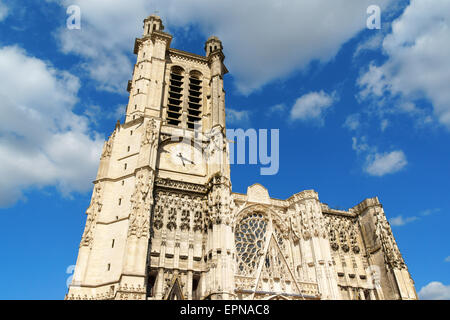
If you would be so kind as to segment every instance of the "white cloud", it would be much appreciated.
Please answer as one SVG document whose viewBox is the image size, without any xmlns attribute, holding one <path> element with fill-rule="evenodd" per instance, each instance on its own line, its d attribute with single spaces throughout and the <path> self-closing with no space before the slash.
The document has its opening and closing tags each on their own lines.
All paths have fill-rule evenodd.
<svg viewBox="0 0 450 320">
<path fill-rule="evenodd" d="M 446 262 L 450 262 L 450 256 L 449 256 L 445 258 L 444 261 Z"/>
<path fill-rule="evenodd" d="M 402 150 L 398 150 L 389 152 L 379 152 L 377 147 L 369 145 L 368 140 L 366 136 L 361 136 L 360 138 L 356 137 L 352 137 L 352 149 L 356 152 L 358 156 L 364 156 L 365 160 L 364 171 L 370 175 L 380 177 L 389 174 L 395 173 L 403 169 L 408 164 L 406 156 Z"/>
<path fill-rule="evenodd" d="M 126 110 L 127 106 L 125 105 L 118 105 L 115 110 L 110 116 L 110 118 L 112 118 L 115 120 L 122 120 L 122 118 L 124 118 L 126 114 Z"/>
<path fill-rule="evenodd" d="M 271 116 L 275 114 L 283 114 L 286 109 L 286 105 L 284 104 L 277 104 L 272 106 L 268 109 L 267 116 Z"/>
<path fill-rule="evenodd" d="M 421 211 L 419 215 L 415 216 L 405 217 L 405 218 L 401 215 L 394 217 L 389 220 L 392 226 L 403 226 L 406 224 L 413 222 L 422 218 L 423 217 L 427 217 L 433 214 L 440 212 L 442 210 L 439 208 L 435 208 L 433 209 L 428 209 Z M 450 256 L 449 259 L 450 261 Z"/>
<path fill-rule="evenodd" d="M 359 141 L 357 137 L 352 137 L 352 149 L 358 153 L 358 154 L 369 151 L 372 148 L 368 145 L 367 141 L 367 137 L 365 136 L 361 137 L 361 139 L 359 139 Z"/>
<path fill-rule="evenodd" d="M 248 123 L 250 119 L 249 112 L 245 110 L 240 111 L 229 108 L 227 108 L 226 113 L 226 119 L 227 125 L 233 125 L 246 124 Z"/>
<path fill-rule="evenodd" d="M 445 285 L 442 283 L 437 281 L 433 281 L 426 285 L 427 286 L 422 287 L 418 294 L 420 298 L 420 299 L 427 300 L 450 300 L 450 285 Z"/>
<path fill-rule="evenodd" d="M 381 48 L 383 41 L 384 37 L 382 32 L 378 32 L 373 36 L 372 36 L 365 41 L 364 41 L 360 43 L 355 51 L 354 56 L 355 57 L 359 56 L 363 51 L 370 51 L 375 50 Z"/>
<path fill-rule="evenodd" d="M 296 101 L 290 112 L 290 120 L 301 120 L 305 121 L 310 120 L 315 120 L 322 124 L 323 124 L 324 119 L 326 111 L 338 100 L 334 92 L 331 96 L 323 91 L 318 92 L 311 92 L 300 97 Z"/>
<path fill-rule="evenodd" d="M 108 118 L 115 121 L 118 120 L 122 120 L 126 114 L 126 110 L 127 106 L 125 105 L 117 105 L 115 109 L 111 111 L 107 111 L 103 110 L 102 109 L 99 105 L 91 105 L 86 107 L 83 114 L 88 118 L 91 124 L 98 125 L 98 121 L 103 118 Z"/>
<path fill-rule="evenodd" d="M 367 72 L 359 78 L 358 84 L 361 88 L 360 96 L 362 99 L 371 98 L 378 102 L 388 97 L 399 100 L 399 106 L 425 98 L 432 102 L 433 110 L 433 115 L 439 122 L 450 129 L 450 91 L 447 86 L 450 81 L 450 32 L 450 2 L 446 0 L 412 0 L 401 16 L 392 25 L 392 32 L 383 40 L 383 49 L 388 58 L 384 64 L 380 65 L 371 64 Z M 430 123 L 430 118 L 422 115 L 421 122 Z M 416 108 L 410 109 L 413 115 L 418 115 Z M 422 107 L 420 114 L 427 113 L 426 108 Z"/>
<path fill-rule="evenodd" d="M 426 216 L 432 215 L 432 214 L 440 212 L 442 210 L 439 208 L 436 208 L 432 209 L 427 209 L 421 212 L 421 215 Z"/>
<path fill-rule="evenodd" d="M 381 122 L 380 127 L 381 131 L 384 132 L 389 125 L 389 120 L 385 119 L 384 118 Z"/>
<path fill-rule="evenodd" d="M 101 111 L 101 107 L 97 105 L 91 105 L 86 107 L 83 113 L 89 120 L 92 123 L 96 125 L 98 124 L 98 120 L 100 119 Z"/>
<path fill-rule="evenodd" d="M 74 191 L 85 191 L 91 189 L 91 182 L 95 177 L 100 152 L 104 140 L 96 134 L 89 134 L 89 123 L 87 118 L 73 113 L 72 109 L 77 101 L 77 95 L 80 84 L 78 79 L 69 73 L 55 69 L 41 60 L 27 55 L 25 51 L 17 47 L 2 47 L 0 51 L 0 74 L 9 75 L 0 79 L 0 113 L 4 116 L 0 118 L 0 196 L 0 206 L 10 205 L 22 197 L 22 192 L 28 188 L 55 185 L 66 195 Z"/>
<path fill-rule="evenodd" d="M 419 219 L 419 218 L 415 216 L 403 218 L 403 216 L 401 215 L 393 218 L 392 218 L 389 220 L 391 225 L 394 226 L 403 226 L 406 224 L 410 223 Z"/>
<path fill-rule="evenodd" d="M 213 34 L 219 36 L 223 42 L 227 57 L 226 64 L 233 75 L 238 88 L 242 93 L 247 94 L 276 79 L 284 78 L 295 71 L 305 69 L 311 61 L 327 62 L 334 58 L 342 45 L 366 27 L 366 8 L 372 4 L 373 0 L 338 0 L 292 1 L 288 2 L 268 0 L 250 1 L 230 0 L 226 1 L 214 0 L 209 1 L 199 0 L 132 0 L 128 1 L 110 0 L 63 0 L 62 5 L 79 5 L 82 10 L 82 30 L 79 32 L 61 29 L 58 33 L 64 52 L 81 55 L 86 61 L 86 69 L 92 78 L 98 81 L 101 87 L 110 90 L 125 92 L 126 82 L 130 76 L 132 68 L 129 58 L 135 36 L 139 38 L 142 27 L 142 20 L 155 10 L 159 11 L 168 30 L 178 27 L 188 30 L 194 25 L 199 27 L 205 38 Z M 396 1 L 386 0 L 378 0 L 378 4 L 383 8 Z"/>
<path fill-rule="evenodd" d="M 375 176 L 383 176 L 387 174 L 391 174 L 399 171 L 404 168 L 407 164 L 406 156 L 403 151 L 399 150 L 388 153 L 381 153 L 369 154 L 367 157 L 367 162 L 365 170 L 368 174 Z"/>
<path fill-rule="evenodd" d="M 345 121 L 344 126 L 345 127 L 352 131 L 357 130 L 360 126 L 360 114 L 352 114 L 348 116 Z"/>
<path fill-rule="evenodd" d="M 4 20 L 5 20 L 9 13 L 9 9 L 8 8 L 5 4 L 0 1 L 0 22 Z"/>
</svg>

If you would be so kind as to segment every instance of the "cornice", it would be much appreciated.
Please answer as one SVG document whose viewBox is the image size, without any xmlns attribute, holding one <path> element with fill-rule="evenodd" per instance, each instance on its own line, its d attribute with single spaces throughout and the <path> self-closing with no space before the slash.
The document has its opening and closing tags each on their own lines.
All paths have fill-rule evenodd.
<svg viewBox="0 0 450 320">
<path fill-rule="evenodd" d="M 169 56 L 176 57 L 180 58 L 181 59 L 189 60 L 201 63 L 201 64 L 208 65 L 208 60 L 206 57 L 192 53 L 184 51 L 177 49 L 171 48 L 167 51 L 169 52 Z"/>
<path fill-rule="evenodd" d="M 175 180 L 161 178 L 157 178 L 155 182 L 155 185 L 160 188 L 172 189 L 185 191 L 204 194 L 207 193 L 208 189 L 205 185 L 186 182 L 179 181 Z"/>
</svg>

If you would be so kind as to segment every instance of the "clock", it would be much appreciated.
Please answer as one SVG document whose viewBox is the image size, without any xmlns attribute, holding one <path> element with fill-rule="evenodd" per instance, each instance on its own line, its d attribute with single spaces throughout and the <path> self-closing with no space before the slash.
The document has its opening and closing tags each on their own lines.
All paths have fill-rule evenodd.
<svg viewBox="0 0 450 320">
<path fill-rule="evenodd" d="M 195 166 L 194 155 L 195 157 L 195 151 L 193 147 L 187 144 L 183 143 L 179 143 L 174 147 L 172 147 L 170 152 L 171 160 L 173 164 L 178 166 L 182 165 L 184 167 L 188 168 L 188 169 L 194 166 Z"/>
<path fill-rule="evenodd" d="M 159 169 L 184 173 L 198 175 L 206 175 L 206 163 L 201 151 L 197 148 L 194 147 L 189 144 L 181 142 L 165 144 L 160 150 L 159 164 L 158 165 Z"/>
</svg>

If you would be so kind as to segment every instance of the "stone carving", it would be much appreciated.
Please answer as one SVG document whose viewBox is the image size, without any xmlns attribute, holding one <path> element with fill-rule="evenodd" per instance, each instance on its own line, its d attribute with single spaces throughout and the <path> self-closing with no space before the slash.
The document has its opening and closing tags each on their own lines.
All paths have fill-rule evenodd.
<svg viewBox="0 0 450 320">
<path fill-rule="evenodd" d="M 236 289 L 237 291 L 248 290 L 248 288 L 252 288 L 254 286 L 256 279 L 253 277 L 242 276 L 236 275 L 235 277 Z"/>
<path fill-rule="evenodd" d="M 205 193 L 209 190 L 208 189 L 207 187 L 203 185 L 184 182 L 167 179 L 158 178 L 155 182 L 157 186 L 166 188 L 179 190 L 192 192 Z"/>
<path fill-rule="evenodd" d="M 268 204 L 270 205 L 270 197 L 268 191 L 262 185 L 258 184 L 255 184 L 247 188 L 248 201 L 250 202 L 254 202 Z"/>
<path fill-rule="evenodd" d="M 194 217 L 194 225 L 193 230 L 196 231 L 202 231 L 204 225 L 203 214 L 204 209 L 202 205 L 201 200 L 198 198 L 196 198 L 195 210 Z"/>
<path fill-rule="evenodd" d="M 260 213 L 254 213 L 241 220 L 241 222 L 236 226 L 235 237 L 236 249 L 237 253 L 236 257 L 237 261 L 238 274 L 241 275 L 251 276 L 255 272 L 264 249 L 266 239 L 267 219 Z"/>
<path fill-rule="evenodd" d="M 332 227 L 330 225 L 329 232 L 329 239 L 331 248 L 335 251 L 337 251 L 339 248 L 338 239 L 337 241 L 336 234 L 336 230 Z"/>
<path fill-rule="evenodd" d="M 176 209 L 172 207 L 173 208 L 169 208 L 168 216 L 167 220 L 167 224 L 166 225 L 167 229 L 171 230 L 171 231 L 177 228 L 176 219 L 177 213 Z"/>
<path fill-rule="evenodd" d="M 208 195 L 208 205 L 209 209 L 208 211 L 210 224 L 219 224 L 224 223 L 228 225 L 232 222 L 231 218 L 230 203 L 231 197 L 230 193 L 229 180 L 223 176 L 217 175 L 211 179 L 209 184 L 210 188 L 210 191 Z"/>
<path fill-rule="evenodd" d="M 157 197 L 155 198 L 157 205 L 155 205 L 153 221 L 153 227 L 158 230 L 162 228 L 163 224 L 163 214 L 164 216 L 163 209 L 163 204 L 162 206 L 159 202 L 159 197 Z"/>
<path fill-rule="evenodd" d="M 182 195 L 177 193 L 160 190 L 156 192 L 155 201 L 155 206 L 153 218 L 153 228 L 157 230 L 163 229 L 164 223 L 164 216 L 167 216 L 166 221 L 166 228 L 169 230 L 174 230 L 179 227 L 181 231 L 189 232 L 193 227 L 193 231 L 202 231 L 204 226 L 203 214 L 205 201 L 201 197 L 187 194 Z M 177 221 L 178 214 L 180 217 L 180 224 L 178 226 Z"/>
<path fill-rule="evenodd" d="M 116 299 L 119 300 L 131 300 L 129 299 L 138 300 L 145 300 L 146 296 L 146 289 L 140 285 L 137 286 L 129 285 L 125 283 L 119 287 L 116 295 Z"/>
<path fill-rule="evenodd" d="M 291 233 L 290 231 L 287 217 L 283 216 L 280 212 L 274 212 L 271 216 L 273 223 L 276 227 L 278 229 L 279 233 L 284 239 L 288 239 Z"/>
<path fill-rule="evenodd" d="M 131 197 L 131 209 L 128 236 L 135 235 L 139 238 L 149 236 L 149 231 L 150 209 L 153 202 L 152 189 L 153 191 L 153 171 L 146 169 L 141 169 L 136 174 L 137 179 L 134 192 Z"/>
<path fill-rule="evenodd" d="M 291 196 L 288 200 L 290 204 L 292 204 L 303 201 L 303 200 L 314 199 L 318 200 L 318 193 L 313 190 L 306 190 Z"/>
<path fill-rule="evenodd" d="M 183 209 L 182 211 L 181 218 L 181 222 L 180 227 L 182 231 L 189 230 L 190 228 L 190 211 L 187 209 Z"/>
<path fill-rule="evenodd" d="M 360 250 L 357 239 L 357 229 L 356 220 L 351 219 L 346 217 L 340 217 L 332 215 L 328 216 L 327 214 L 327 219 L 326 223 L 328 231 L 330 243 L 331 248 L 336 252 L 340 248 L 346 253 L 352 250 L 353 254 L 358 254 Z"/>
<path fill-rule="evenodd" d="M 375 210 L 374 214 L 376 229 L 376 233 L 380 240 L 385 254 L 385 258 L 386 262 L 391 268 L 395 268 L 400 269 L 406 268 L 406 266 L 397 245 L 392 233 L 390 226 L 384 214 L 380 214 L 380 210 Z"/>
<path fill-rule="evenodd" d="M 291 223 L 293 226 L 293 230 L 296 236 L 305 240 L 309 240 L 313 237 L 317 237 L 328 238 L 328 232 L 324 218 L 321 209 L 320 203 L 314 201 L 317 194 L 314 192 L 306 192 L 300 193 L 290 198 L 290 205 L 289 212 Z"/>
<path fill-rule="evenodd" d="M 204 154 L 206 159 L 208 163 L 221 164 L 223 161 L 222 157 L 223 152 L 227 152 L 227 146 L 226 139 L 221 131 L 213 129 L 213 130 L 204 133 L 204 136 L 206 144 L 204 148 Z"/>
<path fill-rule="evenodd" d="M 283 292 L 291 294 L 301 294 L 301 293 L 296 280 L 277 242 L 276 237 L 272 234 L 267 250 L 264 254 L 262 261 L 262 268 L 258 283 L 256 287 L 256 292 L 273 291 L 277 291 L 277 288 Z"/>
<path fill-rule="evenodd" d="M 102 188 L 102 184 L 97 184 L 94 188 L 94 192 L 92 197 L 91 202 L 86 212 L 87 214 L 87 219 L 85 229 L 81 241 L 80 246 L 87 246 L 91 247 L 94 236 L 93 234 L 95 227 L 98 215 L 102 209 L 101 194 Z"/>
<path fill-rule="evenodd" d="M 147 144 L 153 145 L 158 138 L 158 132 L 156 122 L 154 119 L 150 119 L 147 124 L 145 133 L 141 143 L 141 146 L 149 145 Z"/>
<path fill-rule="evenodd" d="M 101 159 L 105 159 L 110 157 L 111 156 L 113 144 L 116 132 L 116 130 L 115 130 L 105 143 L 102 152 Z"/>
</svg>

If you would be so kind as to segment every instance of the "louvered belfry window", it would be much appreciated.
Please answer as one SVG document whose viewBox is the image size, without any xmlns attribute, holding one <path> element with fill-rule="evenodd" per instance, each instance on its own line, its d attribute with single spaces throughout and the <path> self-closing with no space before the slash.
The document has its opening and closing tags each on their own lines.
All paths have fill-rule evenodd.
<svg viewBox="0 0 450 320">
<path fill-rule="evenodd" d="M 175 67 L 171 69 L 170 75 L 169 94 L 168 100 L 167 119 L 167 123 L 171 125 L 180 126 L 182 118 L 182 109 L 183 87 L 183 80 L 184 78 L 182 69 L 178 67 Z"/>
<path fill-rule="evenodd" d="M 187 115 L 187 128 L 194 129 L 196 122 L 199 126 L 200 124 L 202 113 L 202 85 L 201 74 L 197 72 L 192 72 L 189 76 L 188 100 Z"/>
</svg>

